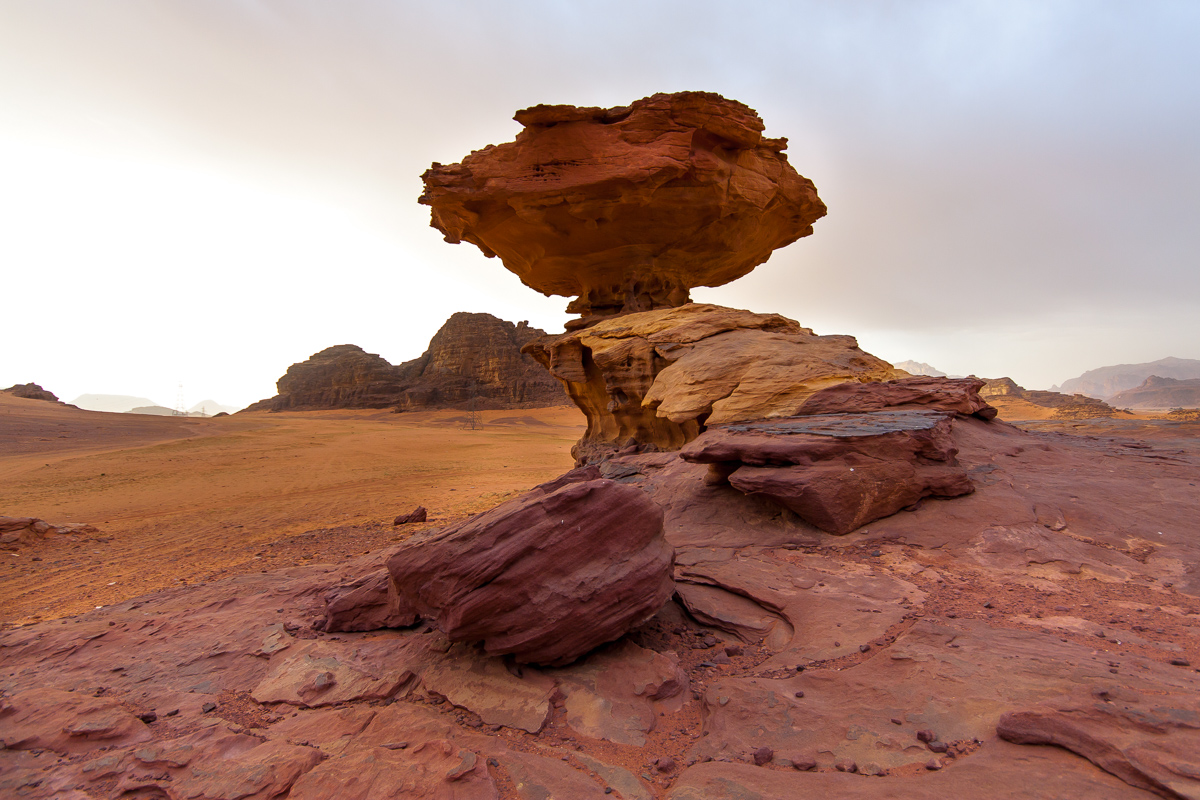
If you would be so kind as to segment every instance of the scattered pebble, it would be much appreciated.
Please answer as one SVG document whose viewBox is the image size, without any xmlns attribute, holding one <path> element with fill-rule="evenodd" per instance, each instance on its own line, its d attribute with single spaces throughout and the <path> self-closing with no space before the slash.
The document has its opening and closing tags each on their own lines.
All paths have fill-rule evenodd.
<svg viewBox="0 0 1200 800">
<path fill-rule="evenodd" d="M 836 771 L 851 773 L 856 773 L 858 769 L 856 762 L 849 759 L 839 759 L 835 764 Z"/>
<path fill-rule="evenodd" d="M 753 751 L 753 759 L 756 766 L 763 766 L 771 762 L 774 757 L 774 752 L 770 747 L 762 746 Z"/>
<path fill-rule="evenodd" d="M 936 740 L 936 735 L 934 731 L 930 729 L 923 729 L 916 732 L 916 736 L 919 741 L 926 743 L 928 743 Z"/>
<path fill-rule="evenodd" d="M 217 708 L 216 704 L 212 702 L 207 702 L 202 705 L 201 709 L 203 713 L 209 713 L 213 711 Z"/>
<path fill-rule="evenodd" d="M 805 695 L 804 691 L 800 690 L 799 690 L 795 692 L 795 697 L 798 698 L 803 698 Z"/>
<path fill-rule="evenodd" d="M 935 771 L 942 769 L 941 761 L 935 758 L 928 761 L 925 766 L 926 770 Z"/>
<path fill-rule="evenodd" d="M 1180 658 L 1172 658 L 1169 663 L 1174 666 L 1181 666 L 1185 667 L 1190 666 L 1190 662 L 1186 659 Z"/>
</svg>

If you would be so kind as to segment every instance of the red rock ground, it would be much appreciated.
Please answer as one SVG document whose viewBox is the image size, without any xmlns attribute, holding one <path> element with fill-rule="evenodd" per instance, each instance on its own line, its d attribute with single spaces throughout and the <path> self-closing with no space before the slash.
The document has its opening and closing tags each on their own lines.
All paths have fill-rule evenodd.
<svg viewBox="0 0 1200 800">
<path fill-rule="evenodd" d="M 674 603 L 619 644 L 564 669 L 514 669 L 418 630 L 328 634 L 313 630 L 324 588 L 380 562 L 395 537 L 389 517 L 422 502 L 438 520 L 480 509 L 570 466 L 565 455 L 579 428 L 538 426 L 541 411 L 475 436 L 446 422 L 354 414 L 256 415 L 201 429 L 170 418 L 112 435 L 96 415 L 3 404 L 0 512 L 99 524 L 95 538 L 14 547 L 0 593 L 7 629 L 0 633 L 0 794 L 28 797 L 264 797 L 377 796 L 393 789 L 414 797 L 668 797 L 677 800 L 746 797 L 1200 797 L 1194 718 L 1200 719 L 1200 535 L 1200 424 L 1133 420 L 1027 423 L 1024 430 L 967 419 L 955 424 L 960 460 L 977 485 L 970 497 L 924 502 L 843 537 L 832 537 L 726 487 L 704 487 L 703 468 L 660 455 L 629 456 L 605 464 L 608 476 L 643 487 L 665 508 L 680 594 L 707 625 Z M 1059 747 L 1011 744 L 995 734 L 1002 715 L 1039 709 L 1059 726 L 1047 731 L 1071 745 L 1071 731 L 1087 730 L 1110 750 L 1086 758 Z M 678 695 L 661 688 L 681 673 L 687 683 Z"/>
</svg>

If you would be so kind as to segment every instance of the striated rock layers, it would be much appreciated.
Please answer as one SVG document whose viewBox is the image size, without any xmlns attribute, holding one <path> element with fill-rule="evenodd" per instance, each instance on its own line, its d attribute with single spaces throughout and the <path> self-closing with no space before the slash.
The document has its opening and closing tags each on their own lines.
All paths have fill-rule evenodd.
<svg viewBox="0 0 1200 800">
<path fill-rule="evenodd" d="M 971 493 L 975 487 L 955 458 L 957 451 L 951 438 L 952 414 L 934 410 L 893 410 L 862 414 L 824 414 L 777 421 L 725 426 L 708 432 L 682 450 L 680 455 L 685 461 L 710 464 L 709 483 L 728 483 L 745 494 L 774 501 L 799 515 L 803 520 L 830 533 L 845 534 L 875 520 L 891 515 L 929 496 L 953 497 Z"/>
<path fill-rule="evenodd" d="M 525 127 L 513 142 L 477 150 L 456 165 L 435 164 L 423 176 L 425 190 L 419 201 L 431 207 L 432 224 L 452 243 L 471 242 L 489 257 L 496 256 L 527 285 L 547 295 L 576 296 L 567 309 L 584 315 L 573 325 L 585 325 L 609 315 L 684 305 L 693 286 L 719 286 L 744 275 L 768 259 L 773 250 L 812 233 L 812 224 L 827 212 L 812 183 L 798 174 L 785 157 L 786 139 L 764 139 L 762 119 L 749 107 L 707 92 L 656 94 L 623 107 L 607 109 L 541 105 L 518 112 L 514 118 Z"/>
<path fill-rule="evenodd" d="M 522 322 L 514 325 L 490 315 L 459 312 L 451 316 L 433 338 L 426 353 L 416 359 L 396 366 L 354 345 L 332 346 L 291 367 L 277 383 L 278 395 L 250 406 L 247 411 L 393 407 L 400 411 L 452 407 L 473 403 L 476 408 L 510 408 L 544 406 L 566 403 L 561 389 L 533 360 L 521 353 L 521 346 L 545 333 Z"/>
<path fill-rule="evenodd" d="M 533 341 L 523 348 L 562 382 L 571 398 L 587 415 L 588 429 L 573 452 L 579 464 L 595 461 L 634 443 L 645 449 L 677 449 L 695 438 L 706 426 L 794 415 L 813 393 L 840 383 L 887 380 L 897 375 L 891 365 L 859 349 L 853 336 L 820 336 L 781 315 L 761 314 L 702 304 L 689 304 L 684 307 L 621 315 L 577 331 Z"/>
<path fill-rule="evenodd" d="M 424 618 L 432 619 L 451 641 L 481 642 L 490 655 L 510 654 L 519 662 L 558 666 L 572 662 L 598 646 L 614 640 L 655 614 L 673 595 L 673 549 L 663 537 L 663 510 L 639 489 L 600 478 L 594 470 L 578 470 L 458 525 L 413 536 L 386 563 L 399 598 Z"/>
</svg>

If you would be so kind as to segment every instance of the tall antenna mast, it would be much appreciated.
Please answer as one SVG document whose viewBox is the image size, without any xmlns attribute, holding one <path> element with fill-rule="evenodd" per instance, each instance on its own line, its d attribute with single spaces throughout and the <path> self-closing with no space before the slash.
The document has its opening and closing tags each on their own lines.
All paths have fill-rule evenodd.
<svg viewBox="0 0 1200 800">
<path fill-rule="evenodd" d="M 176 405 L 174 411 L 174 415 L 179 416 L 186 416 L 187 414 L 184 408 L 184 396 L 183 385 L 179 383 L 177 392 Z"/>
</svg>

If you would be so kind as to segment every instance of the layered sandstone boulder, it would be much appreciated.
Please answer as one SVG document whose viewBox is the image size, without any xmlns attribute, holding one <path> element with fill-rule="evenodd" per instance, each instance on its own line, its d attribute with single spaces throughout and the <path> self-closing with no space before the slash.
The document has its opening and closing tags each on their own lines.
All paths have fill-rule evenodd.
<svg viewBox="0 0 1200 800">
<path fill-rule="evenodd" d="M 755 313 L 703 304 L 689 304 L 682 307 L 621 315 L 576 331 L 532 341 L 524 349 L 562 382 L 573 401 L 585 412 L 589 427 L 573 453 L 580 464 L 595 461 L 634 443 L 644 449 L 677 449 L 698 436 L 706 426 L 795 415 L 813 393 L 844 382 L 879 381 L 894 378 L 897 373 L 889 364 L 859 349 L 851 336 L 821 336 L 780 315 Z"/>
<path fill-rule="evenodd" d="M 655 614 L 673 595 L 673 549 L 663 537 L 663 512 L 642 490 L 603 479 L 590 479 L 595 470 L 580 470 L 454 526 L 419 534 L 406 541 L 386 563 L 400 601 L 437 625 L 452 641 L 481 642 L 488 655 L 512 655 L 517 662 L 556 666 L 570 663 L 602 644 L 612 641 Z"/>
<path fill-rule="evenodd" d="M 957 450 L 951 437 L 953 414 L 934 410 L 890 410 L 864 414 L 832 414 L 727 426 L 710 430 L 679 453 L 685 461 L 710 464 L 710 482 L 727 482 L 747 495 L 766 498 L 789 509 L 811 524 L 833 534 L 844 534 L 916 503 L 926 497 L 955 497 L 973 492 L 973 483 L 955 458 Z"/>
<path fill-rule="evenodd" d="M 392 408 L 403 411 L 459 407 L 470 404 L 482 410 L 560 405 L 567 401 L 560 386 L 529 357 L 522 354 L 520 347 L 546 333 L 523 322 L 513 324 L 490 315 L 460 312 L 452 315 L 431 340 L 429 347 L 419 358 L 396 365 L 355 345 L 338 345 L 318 352 L 305 361 L 292 365 L 277 383 L 278 395 L 250 406 L 246 411 L 275 411 L 343 408 Z"/>
<path fill-rule="evenodd" d="M 847 383 L 824 389 L 810 397 L 798 410 L 799 415 L 872 412 L 892 408 L 932 408 L 954 412 L 963 416 L 972 415 L 985 420 L 994 419 L 998 412 L 981 397 L 980 392 L 986 382 L 977 378 L 953 379 L 944 377 L 916 376 L 878 383 Z"/>
<path fill-rule="evenodd" d="M 431 207 L 432 224 L 452 243 L 471 242 L 489 257 L 496 256 L 527 285 L 547 295 L 577 296 L 567 309 L 584 315 L 578 326 L 614 314 L 684 305 L 693 286 L 719 286 L 744 275 L 768 259 L 773 250 L 812 233 L 812 224 L 827 212 L 812 183 L 798 174 L 785 157 L 786 139 L 765 139 L 762 119 L 749 107 L 707 92 L 656 94 L 625 107 L 606 109 L 544 104 L 518 112 L 514 118 L 525 127 L 513 142 L 477 150 L 455 165 L 434 164 L 423 176 L 425 190 L 419 201 Z"/>
</svg>

